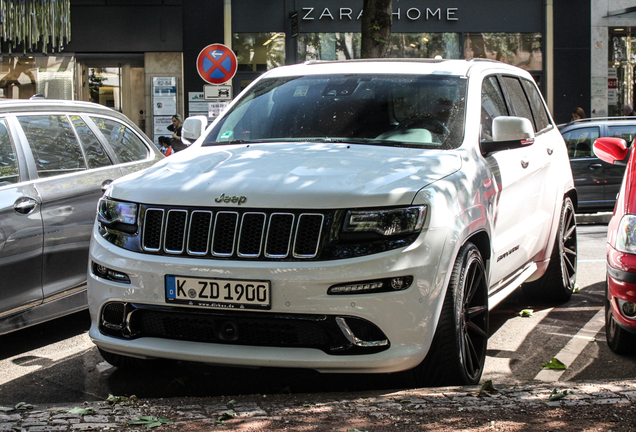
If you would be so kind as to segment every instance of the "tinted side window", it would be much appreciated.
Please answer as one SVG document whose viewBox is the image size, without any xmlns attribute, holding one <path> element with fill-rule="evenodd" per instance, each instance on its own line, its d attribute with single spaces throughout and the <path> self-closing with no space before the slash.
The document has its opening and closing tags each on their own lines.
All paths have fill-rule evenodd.
<svg viewBox="0 0 636 432">
<path fill-rule="evenodd" d="M 31 116 L 19 116 L 18 119 L 26 136 L 34 156 L 39 178 L 48 177 L 86 170 L 86 164 L 79 144 L 66 116 L 62 115 L 35 115 Z"/>
<path fill-rule="evenodd" d="M 618 125 L 614 126 L 608 126 L 608 137 L 616 137 L 621 138 L 625 140 L 628 146 L 631 146 L 633 142 L 636 137 L 636 125 Z"/>
<path fill-rule="evenodd" d="M 493 119 L 499 116 L 507 116 L 508 113 L 504 98 L 496 77 L 487 77 L 483 82 L 481 96 L 481 139 L 484 140 L 492 141 L 492 127 Z"/>
<path fill-rule="evenodd" d="M 104 166 L 112 165 L 112 163 L 99 141 L 80 116 L 74 115 L 69 117 L 70 118 L 78 135 L 88 163 L 89 168 L 98 168 Z"/>
<path fill-rule="evenodd" d="M 536 126 L 537 132 L 542 130 L 550 125 L 549 117 L 544 104 L 542 100 L 541 96 L 535 85 L 529 81 L 524 79 L 522 82 L 527 94 L 530 101 L 531 108 L 534 115 Z"/>
<path fill-rule="evenodd" d="M 595 157 L 592 151 L 592 143 L 600 136 L 599 127 L 587 127 L 572 130 L 562 134 L 567 146 L 568 152 L 570 158 Z"/>
<path fill-rule="evenodd" d="M 535 131 L 537 130 L 534 121 L 529 103 L 523 90 L 519 79 L 512 77 L 503 77 L 503 82 L 512 105 L 513 115 L 527 118 L 535 127 Z"/>
<path fill-rule="evenodd" d="M 97 117 L 91 117 L 106 138 L 121 163 L 131 162 L 135 161 L 142 160 L 148 157 L 148 150 L 142 141 L 136 136 L 132 130 L 125 125 L 113 120 Z"/>
<path fill-rule="evenodd" d="M 0 187 L 11 183 L 15 183 L 19 182 L 19 178 L 18 163 L 14 144 L 13 144 L 4 119 L 0 119 Z"/>
</svg>

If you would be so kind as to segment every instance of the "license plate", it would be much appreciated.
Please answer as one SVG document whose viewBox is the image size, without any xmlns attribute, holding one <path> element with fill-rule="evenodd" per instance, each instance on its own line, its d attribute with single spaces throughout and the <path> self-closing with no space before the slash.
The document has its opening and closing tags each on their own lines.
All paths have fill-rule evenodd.
<svg viewBox="0 0 636 432">
<path fill-rule="evenodd" d="M 182 304 L 224 309 L 257 309 L 262 310 L 271 308 L 270 295 L 270 281 L 256 281 L 221 279 L 194 278 L 175 276 L 166 276 L 166 302 L 173 304 Z"/>
</svg>

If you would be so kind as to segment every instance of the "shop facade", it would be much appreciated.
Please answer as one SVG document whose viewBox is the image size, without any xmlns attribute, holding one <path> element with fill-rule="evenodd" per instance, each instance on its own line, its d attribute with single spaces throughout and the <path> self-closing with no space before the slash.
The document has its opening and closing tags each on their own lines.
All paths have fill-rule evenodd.
<svg viewBox="0 0 636 432">
<path fill-rule="evenodd" d="M 591 111 L 593 117 L 616 116 L 624 115 L 622 109 L 626 104 L 636 108 L 636 8 L 632 2 L 617 0 L 595 0 L 592 7 L 592 73 L 591 88 L 592 92 Z"/>
<path fill-rule="evenodd" d="M 197 56 L 204 47 L 213 43 L 222 43 L 232 48 L 238 59 L 238 70 L 231 82 L 234 96 L 264 72 L 278 66 L 312 60 L 356 59 L 360 57 L 360 16 L 363 0 L 223 0 L 71 0 L 71 40 L 60 50 L 49 52 L 23 52 L 3 53 L 0 68 L 0 93 L 5 98 L 27 98 L 38 92 L 49 98 L 91 100 L 123 112 L 151 136 L 157 136 L 155 115 L 157 108 L 155 101 L 157 78 L 174 78 L 174 111 L 185 117 L 195 112 L 193 99 L 202 93 L 205 84 L 196 70 Z M 590 93 L 590 54 L 591 0 L 578 0 L 575 7 L 567 0 L 490 0 L 486 2 L 463 0 L 421 2 L 417 0 L 394 0 L 392 33 L 388 55 L 395 58 L 485 58 L 502 61 L 528 70 L 539 84 L 557 122 L 567 121 L 573 106 L 582 106 L 589 112 L 592 100 Z"/>
</svg>

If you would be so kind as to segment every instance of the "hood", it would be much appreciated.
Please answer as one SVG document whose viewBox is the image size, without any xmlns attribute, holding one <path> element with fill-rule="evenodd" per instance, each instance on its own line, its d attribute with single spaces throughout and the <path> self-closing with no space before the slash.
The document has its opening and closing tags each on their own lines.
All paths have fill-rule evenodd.
<svg viewBox="0 0 636 432">
<path fill-rule="evenodd" d="M 304 142 L 228 145 L 187 149 L 165 159 L 146 170 L 129 175 L 112 183 L 111 196 L 116 199 L 138 203 L 189 206 L 237 206 L 255 208 L 341 208 L 407 205 L 411 203 L 418 190 L 461 169 L 461 159 L 456 153 L 446 151 L 352 144 Z"/>
</svg>

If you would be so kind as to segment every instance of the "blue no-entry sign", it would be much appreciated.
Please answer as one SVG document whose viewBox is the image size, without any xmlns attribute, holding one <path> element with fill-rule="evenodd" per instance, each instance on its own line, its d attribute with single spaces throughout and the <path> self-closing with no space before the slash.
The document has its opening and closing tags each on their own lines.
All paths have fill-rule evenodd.
<svg viewBox="0 0 636 432">
<path fill-rule="evenodd" d="M 203 80 L 211 84 L 222 84 L 232 79 L 236 72 L 237 68 L 237 60 L 235 55 L 231 49 L 224 45 L 220 44 L 211 44 L 204 48 L 199 54 L 197 60 L 197 71 Z"/>
</svg>

